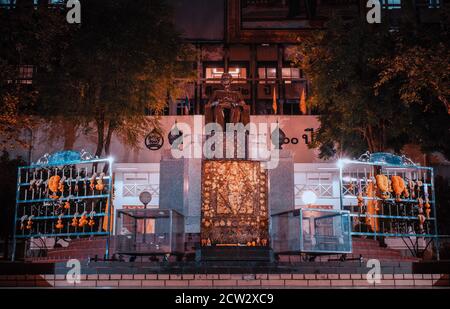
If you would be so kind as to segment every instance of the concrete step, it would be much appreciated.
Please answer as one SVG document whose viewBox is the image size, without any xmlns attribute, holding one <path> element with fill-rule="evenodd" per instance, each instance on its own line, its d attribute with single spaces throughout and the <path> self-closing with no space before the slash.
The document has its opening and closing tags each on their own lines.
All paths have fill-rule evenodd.
<svg viewBox="0 0 450 309">
<path fill-rule="evenodd" d="M 201 260 L 204 261 L 264 261 L 269 262 L 271 259 L 271 249 L 267 247 L 215 247 L 201 247 Z"/>
<path fill-rule="evenodd" d="M 105 251 L 106 241 L 106 237 L 97 237 L 93 238 L 72 239 L 67 247 L 52 249 L 48 250 L 47 258 L 64 260 L 64 259 L 76 257 L 86 258 L 96 256 L 103 257 Z M 417 261 L 420 259 L 408 257 L 403 257 L 399 251 L 389 248 L 381 247 L 377 240 L 354 237 L 352 241 L 353 247 L 353 253 L 346 256 L 350 259 L 358 259 L 361 254 L 364 259 L 396 260 Z M 187 234 L 185 247 L 188 254 L 194 254 L 198 244 L 199 235 L 195 235 Z M 284 257 L 280 259 L 289 263 L 294 263 L 300 261 L 300 255 L 293 255 Z M 330 255 L 317 258 L 321 261 L 327 261 L 330 259 L 339 259 L 340 255 Z M 112 254 L 115 252 L 114 237 L 111 237 L 110 250 Z M 232 258 L 228 256 L 221 257 L 216 254 L 216 257 L 210 257 L 215 260 L 226 260 Z M 268 258 L 266 252 L 259 257 L 255 254 L 254 258 L 264 260 Z M 241 257 L 242 258 L 251 259 L 251 256 L 247 257 Z"/>
</svg>

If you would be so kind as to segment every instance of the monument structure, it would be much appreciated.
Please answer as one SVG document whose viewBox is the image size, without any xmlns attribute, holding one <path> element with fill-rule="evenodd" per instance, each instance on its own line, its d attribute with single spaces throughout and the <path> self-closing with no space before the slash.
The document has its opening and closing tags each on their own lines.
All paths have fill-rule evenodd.
<svg viewBox="0 0 450 309">
<path fill-rule="evenodd" d="M 202 260 L 208 260 L 254 258 L 258 260 L 270 260 L 270 217 L 272 213 L 292 210 L 294 206 L 293 164 L 292 156 L 286 155 L 281 149 L 280 167 L 272 171 L 265 170 L 263 162 L 233 155 L 229 157 L 194 159 L 190 158 L 174 159 L 168 152 L 161 162 L 160 197 L 160 208 L 174 209 L 185 216 L 185 232 L 199 235 L 199 250 Z M 250 124 L 250 107 L 246 105 L 239 91 L 231 90 L 232 80 L 231 74 L 225 73 L 221 79 L 223 89 L 214 91 L 205 108 L 205 125 L 214 124 L 223 128 L 223 138 L 237 133 L 227 131 L 227 124 L 233 124 L 232 130 Z M 270 192 L 272 188 L 277 196 L 270 198 Z M 230 142 L 226 141 L 222 147 L 229 147 Z M 237 149 L 237 139 L 231 141 Z M 248 144 L 246 139 L 244 147 L 247 153 Z M 212 136 L 204 136 L 205 141 Z"/>
</svg>

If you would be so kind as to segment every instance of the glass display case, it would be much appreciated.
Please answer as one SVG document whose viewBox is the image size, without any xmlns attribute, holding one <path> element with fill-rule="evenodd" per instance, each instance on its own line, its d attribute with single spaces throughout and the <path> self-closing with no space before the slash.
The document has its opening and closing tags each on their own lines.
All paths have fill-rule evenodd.
<svg viewBox="0 0 450 309">
<path fill-rule="evenodd" d="M 340 254 L 351 253 L 352 249 L 351 234 L 350 213 L 345 211 L 322 209 L 314 209 L 307 208 L 278 214 L 272 216 L 271 233 L 272 242 L 272 247 L 275 253 L 299 253 L 332 254 Z"/>
<path fill-rule="evenodd" d="M 352 247 L 350 213 L 347 211 L 305 209 L 300 212 L 300 220 L 301 224 L 300 235 L 300 251 L 304 252 L 337 253 L 352 253 Z"/>
<path fill-rule="evenodd" d="M 127 210 L 119 210 L 117 213 L 116 253 L 120 255 L 139 256 L 168 255 L 168 254 L 177 255 L 183 254 L 184 250 L 184 216 L 174 210 L 160 209 L 129 209 Z"/>
</svg>

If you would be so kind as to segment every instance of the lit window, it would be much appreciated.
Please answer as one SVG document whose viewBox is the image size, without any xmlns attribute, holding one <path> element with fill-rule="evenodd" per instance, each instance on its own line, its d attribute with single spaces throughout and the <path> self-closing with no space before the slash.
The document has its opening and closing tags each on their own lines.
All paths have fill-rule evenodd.
<svg viewBox="0 0 450 309">
<path fill-rule="evenodd" d="M 277 69 L 273 67 L 261 67 L 259 68 L 258 69 L 258 76 L 260 80 L 259 82 L 263 84 L 270 83 L 274 83 L 277 76 Z"/>
<path fill-rule="evenodd" d="M 387 8 L 388 9 L 400 9 L 401 7 L 401 0 L 383 0 L 383 7 Z"/>
<path fill-rule="evenodd" d="M 236 81 L 237 78 L 237 80 L 242 79 L 246 79 L 247 77 L 247 69 L 245 68 L 235 67 L 231 67 L 229 68 L 229 72 L 232 76 L 234 80 L 235 79 L 235 82 L 239 82 L 240 81 Z"/>
<path fill-rule="evenodd" d="M 224 68 L 215 67 L 213 68 L 210 67 L 206 68 L 206 76 L 205 76 L 208 81 L 207 82 L 211 83 L 220 82 L 220 79 L 222 75 L 224 72 Z"/>
<path fill-rule="evenodd" d="M 297 68 L 287 67 L 289 68 L 282 68 L 282 77 L 286 84 L 289 84 L 296 80 L 300 79 L 300 70 Z"/>
<path fill-rule="evenodd" d="M 210 68 L 206 68 L 206 77 L 207 83 L 220 83 L 221 78 L 225 71 L 224 68 L 214 67 L 208 67 Z M 234 80 L 234 83 L 238 83 L 240 78 L 241 79 L 246 79 L 247 77 L 247 70 L 246 68 L 234 67 L 230 67 L 228 71 L 229 74 L 231 74 Z"/>
<path fill-rule="evenodd" d="M 50 4 L 64 4 L 64 1 L 62 0 L 51 0 L 47 2 Z M 39 0 L 34 0 L 34 4 L 36 5 L 39 4 Z"/>
<path fill-rule="evenodd" d="M 428 0 L 428 7 L 431 8 L 440 8 L 440 0 Z"/>
<path fill-rule="evenodd" d="M 23 65 L 19 67 L 18 81 L 17 82 L 21 84 L 32 84 L 33 73 L 33 69 L 34 70 L 32 65 Z"/>
</svg>

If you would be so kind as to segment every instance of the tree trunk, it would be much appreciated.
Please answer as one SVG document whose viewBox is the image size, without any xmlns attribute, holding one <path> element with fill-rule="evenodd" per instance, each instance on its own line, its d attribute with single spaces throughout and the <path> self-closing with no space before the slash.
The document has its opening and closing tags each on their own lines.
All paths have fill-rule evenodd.
<svg viewBox="0 0 450 309">
<path fill-rule="evenodd" d="M 369 125 L 366 129 L 365 137 L 368 147 L 369 152 L 373 153 L 374 151 L 375 153 L 375 148 L 373 139 L 372 130 L 370 126 Z"/>
<path fill-rule="evenodd" d="M 110 155 L 110 148 L 111 144 L 112 136 L 116 127 L 114 122 L 111 120 L 109 124 L 109 125 L 105 141 L 104 152 L 105 150 L 105 155 L 108 156 Z"/>
<path fill-rule="evenodd" d="M 377 132 L 381 130 L 380 128 L 371 126 L 366 126 L 366 131 L 365 138 L 368 146 L 368 150 L 372 153 L 379 152 L 384 150 L 384 146 L 383 137 L 384 133 L 382 132 Z"/>
<path fill-rule="evenodd" d="M 97 129 L 97 148 L 95 154 L 96 157 L 101 157 L 104 146 L 105 122 L 104 109 L 101 104 L 100 99 L 100 94 L 101 88 L 94 82 L 91 87 L 89 87 L 92 94 L 90 101 L 92 102 L 92 106 L 96 106 L 95 111 L 95 118 Z"/>
<path fill-rule="evenodd" d="M 112 136 L 114 131 L 116 127 L 114 121 L 111 120 L 109 123 L 107 134 L 106 136 L 104 149 L 106 158 L 107 157 L 109 157 L 110 153 L 110 149 Z M 104 165 L 103 172 L 106 174 L 109 168 L 109 163 Z"/>
<path fill-rule="evenodd" d="M 74 149 L 74 145 L 76 140 L 77 126 L 69 122 L 63 122 L 64 138 L 64 150 L 72 150 Z"/>
<path fill-rule="evenodd" d="M 95 156 L 101 157 L 103 151 L 104 145 L 104 125 L 105 127 L 103 116 L 96 120 L 97 130 L 97 148 L 95 154 Z"/>
</svg>

